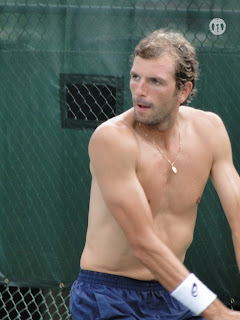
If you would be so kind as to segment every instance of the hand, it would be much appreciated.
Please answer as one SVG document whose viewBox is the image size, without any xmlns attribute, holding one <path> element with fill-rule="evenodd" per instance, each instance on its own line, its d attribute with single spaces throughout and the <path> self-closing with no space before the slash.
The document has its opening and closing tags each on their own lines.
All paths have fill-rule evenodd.
<svg viewBox="0 0 240 320">
<path fill-rule="evenodd" d="M 220 301 L 221 300 L 216 299 L 209 307 L 202 312 L 202 316 L 207 320 L 240 320 L 240 312 L 236 311 L 233 311 L 224 306 Z"/>
<path fill-rule="evenodd" d="M 221 320 L 240 320 L 240 312 L 236 311 L 230 311 L 230 309 L 227 315 L 222 317 Z"/>
<path fill-rule="evenodd" d="M 240 320 L 240 312 L 236 311 L 227 310 L 227 311 L 223 313 L 225 314 L 221 314 L 220 318 L 218 313 L 218 315 L 209 316 L 205 316 L 204 319 L 209 320 L 221 320 L 219 319 L 224 320 Z"/>
</svg>

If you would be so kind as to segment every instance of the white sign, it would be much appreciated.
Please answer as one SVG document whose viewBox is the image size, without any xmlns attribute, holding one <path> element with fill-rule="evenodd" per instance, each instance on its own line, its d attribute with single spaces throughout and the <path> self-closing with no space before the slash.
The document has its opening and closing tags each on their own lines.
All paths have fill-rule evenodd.
<svg viewBox="0 0 240 320">
<path fill-rule="evenodd" d="M 214 18 L 209 24 L 209 30 L 215 35 L 222 35 L 226 30 L 226 24 L 224 20 L 220 18 Z"/>
</svg>

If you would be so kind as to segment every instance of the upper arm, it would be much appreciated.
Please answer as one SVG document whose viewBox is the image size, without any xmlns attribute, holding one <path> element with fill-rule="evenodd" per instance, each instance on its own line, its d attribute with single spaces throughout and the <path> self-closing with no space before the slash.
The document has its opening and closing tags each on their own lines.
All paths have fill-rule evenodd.
<svg viewBox="0 0 240 320">
<path fill-rule="evenodd" d="M 152 217 L 149 205 L 144 191 L 137 177 L 136 170 L 138 151 L 138 147 L 135 136 L 129 132 L 130 128 L 117 128 L 113 126 L 103 126 L 95 131 L 90 141 L 89 148 L 89 154 L 92 168 L 106 205 L 125 233 L 129 241 L 133 244 L 137 241 L 137 236 L 143 236 L 147 230 L 152 228 Z"/>
<path fill-rule="evenodd" d="M 214 139 L 212 139 L 213 149 L 213 162 L 211 170 L 211 179 L 216 190 L 218 194 L 224 210 L 228 218 L 230 223 L 233 223 L 235 217 L 239 216 L 240 212 L 240 181 L 239 176 L 233 164 L 232 155 L 231 145 L 229 137 L 225 128 L 220 118 L 216 116 L 213 120 L 214 126 L 213 131 Z"/>
</svg>

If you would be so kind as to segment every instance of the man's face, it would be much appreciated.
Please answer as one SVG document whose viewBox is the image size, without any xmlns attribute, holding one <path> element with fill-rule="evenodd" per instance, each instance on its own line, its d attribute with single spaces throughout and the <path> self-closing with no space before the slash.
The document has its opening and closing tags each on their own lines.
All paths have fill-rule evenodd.
<svg viewBox="0 0 240 320">
<path fill-rule="evenodd" d="M 132 67 L 131 72 L 130 86 L 135 114 L 135 120 L 146 125 L 151 125 L 162 124 L 169 121 L 178 109 L 181 103 L 179 96 L 179 91 L 176 90 L 176 81 L 174 76 L 175 72 L 175 65 L 173 57 L 168 54 L 164 54 L 163 56 L 149 59 L 144 59 L 138 56 L 135 57 Z"/>
</svg>

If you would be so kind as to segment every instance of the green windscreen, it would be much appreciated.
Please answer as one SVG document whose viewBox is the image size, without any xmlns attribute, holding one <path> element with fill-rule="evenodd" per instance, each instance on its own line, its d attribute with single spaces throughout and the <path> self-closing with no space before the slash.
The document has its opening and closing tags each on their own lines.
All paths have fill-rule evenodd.
<svg viewBox="0 0 240 320">
<path fill-rule="evenodd" d="M 129 88 L 130 57 L 138 41 L 157 28 L 169 28 L 181 32 L 196 48 L 200 66 L 200 78 L 197 85 L 198 93 L 190 105 L 194 107 L 215 112 L 223 119 L 231 139 L 235 166 L 240 171 L 239 159 L 240 153 L 239 135 L 240 105 L 239 75 L 240 71 L 240 2 L 236 0 L 222 1 L 210 1 L 102 0 L 6 0 L 0 2 L 0 198 L 1 205 L 0 234 L 0 319 L 70 319 L 68 308 L 69 290 L 79 271 L 79 260 L 84 244 L 87 226 L 88 204 L 91 179 L 89 170 L 88 147 L 89 138 L 99 124 L 131 107 L 131 98 Z M 231 238 L 231 232 L 215 191 L 209 181 L 200 204 L 194 240 L 187 254 L 186 265 L 214 291 L 224 303 L 236 309 L 240 304 L 240 280 Z"/>
</svg>

